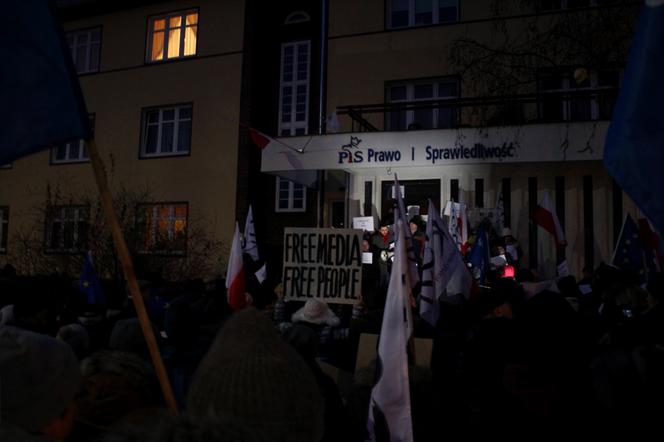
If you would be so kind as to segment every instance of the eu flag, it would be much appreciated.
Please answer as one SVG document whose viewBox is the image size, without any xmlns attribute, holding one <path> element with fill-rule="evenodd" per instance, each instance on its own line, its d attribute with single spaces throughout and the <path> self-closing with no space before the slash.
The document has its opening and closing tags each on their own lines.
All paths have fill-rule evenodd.
<svg viewBox="0 0 664 442">
<path fill-rule="evenodd" d="M 472 247 L 468 262 L 473 265 L 471 270 L 475 279 L 479 279 L 479 283 L 484 283 L 488 271 L 490 267 L 489 260 L 489 245 L 488 236 L 484 224 L 482 224 L 478 229 L 475 242 Z"/>
<path fill-rule="evenodd" d="M 106 300 L 104 295 L 97 275 L 94 269 L 92 261 L 91 252 L 88 251 L 85 255 L 83 268 L 80 279 L 80 289 L 87 297 L 87 303 L 90 305 L 106 305 Z"/>
<path fill-rule="evenodd" d="M 644 250 L 639 235 L 638 228 L 631 216 L 627 215 L 624 222 L 619 239 L 614 252 L 613 260 L 613 264 L 627 272 L 631 275 L 636 277 L 640 283 L 645 282 L 646 274 L 644 256 Z"/>
<path fill-rule="evenodd" d="M 7 164 L 19 158 L 64 142 L 89 137 L 89 126 L 87 114 L 77 77 L 74 71 L 69 51 L 66 45 L 51 2 L 47 0 L 7 0 L 2 2 L 3 23 L 0 27 L 0 133 L 0 165 Z"/>
<path fill-rule="evenodd" d="M 664 163 L 664 121 L 662 117 L 664 108 L 664 4 L 661 0 L 646 0 L 641 15 L 631 50 L 618 100 L 607 135 L 604 154 L 604 163 L 607 169 L 621 187 L 626 192 L 660 232 L 664 232 L 664 199 L 661 192 L 664 187 L 664 174 L 662 170 Z"/>
</svg>

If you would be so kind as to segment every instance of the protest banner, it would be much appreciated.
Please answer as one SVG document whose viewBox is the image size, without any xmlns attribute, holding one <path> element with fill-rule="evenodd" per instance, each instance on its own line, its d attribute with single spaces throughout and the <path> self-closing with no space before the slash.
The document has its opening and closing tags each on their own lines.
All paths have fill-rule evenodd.
<svg viewBox="0 0 664 442">
<path fill-rule="evenodd" d="M 291 228 L 286 228 L 284 236 L 283 283 L 285 300 L 305 300 L 315 298 L 327 303 L 354 304 L 358 301 L 361 293 L 362 259 L 361 243 L 362 239 L 362 232 L 358 230 L 346 229 Z"/>
</svg>

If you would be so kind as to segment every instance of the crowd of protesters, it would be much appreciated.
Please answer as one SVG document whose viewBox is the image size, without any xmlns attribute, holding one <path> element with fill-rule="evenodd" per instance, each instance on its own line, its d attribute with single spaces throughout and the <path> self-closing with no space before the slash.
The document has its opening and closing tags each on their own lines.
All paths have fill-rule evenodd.
<svg viewBox="0 0 664 442">
<path fill-rule="evenodd" d="M 364 235 L 363 251 L 372 255 L 371 263 L 363 264 L 362 299 L 358 305 L 329 305 L 314 299 L 301 303 L 284 301 L 279 285 L 261 284 L 251 277 L 246 287 L 253 306 L 233 313 L 228 306 L 223 280 L 166 282 L 155 276 L 141 280 L 141 290 L 181 414 L 177 418 L 167 413 L 134 306 L 124 287 L 104 282 L 105 305 L 89 305 L 77 282 L 60 276 L 38 277 L 17 276 L 10 265 L 0 275 L 0 440 L 151 441 L 365 441 L 370 394 L 378 367 L 355 367 L 361 334 L 380 331 L 390 272 L 393 236 L 389 225 L 382 225 L 375 233 Z M 536 272 L 520 266 L 522 251 L 510 230 L 491 235 L 493 255 L 501 258 L 480 285 L 476 283 L 468 296 L 445 292 L 440 300 L 440 316 L 435 327 L 420 319 L 414 306 L 415 336 L 433 340 L 430 366 L 413 365 L 409 370 L 414 440 L 441 440 L 452 434 L 478 435 L 489 432 L 555 428 L 612 430 L 657 421 L 664 409 L 664 278 L 654 273 L 646 285 L 614 266 L 602 264 L 596 269 L 586 269 L 578 281 L 571 275 L 548 281 L 539 280 Z M 413 217 L 411 224 L 415 254 L 422 257 L 425 241 L 421 220 Z M 351 384 L 343 384 L 322 369 L 325 364 L 353 376 Z"/>
</svg>

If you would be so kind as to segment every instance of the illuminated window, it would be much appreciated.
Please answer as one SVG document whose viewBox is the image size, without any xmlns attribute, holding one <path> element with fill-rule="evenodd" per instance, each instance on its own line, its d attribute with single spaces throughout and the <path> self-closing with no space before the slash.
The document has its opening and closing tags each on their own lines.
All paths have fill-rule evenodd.
<svg viewBox="0 0 664 442">
<path fill-rule="evenodd" d="M 198 17 L 198 13 L 195 9 L 183 12 L 180 12 L 152 17 L 149 20 L 147 60 L 153 62 L 188 57 L 196 55 Z"/>
<path fill-rule="evenodd" d="M 86 30 L 74 31 L 66 33 L 66 39 L 70 49 L 74 65 L 78 74 L 90 73 L 99 71 L 99 66 L 101 42 L 101 28 L 95 28 Z"/>
<path fill-rule="evenodd" d="M 286 43 L 282 45 L 281 58 L 280 85 L 279 132 L 281 136 L 305 135 L 308 131 L 309 93 L 310 41 L 301 41 L 303 42 Z"/>
<path fill-rule="evenodd" d="M 161 203 L 159 204 L 142 204 L 138 206 L 137 222 L 138 226 L 139 249 L 140 253 L 150 253 L 182 255 L 186 253 L 188 203 Z"/>
<path fill-rule="evenodd" d="M 85 162 L 89 161 L 88 147 L 86 142 L 82 139 L 70 142 L 54 147 L 51 151 L 51 164 L 60 164 Z M 95 116 L 90 114 L 89 119 L 90 123 L 91 135 L 94 136 Z"/>
<path fill-rule="evenodd" d="M 442 23 L 450 23 L 458 21 L 458 0 L 387 0 L 389 12 L 387 15 L 388 19 L 388 28 L 399 28 L 421 26 Z"/>
<path fill-rule="evenodd" d="M 8 226 L 9 208 L 5 206 L 0 206 L 0 253 L 7 253 Z"/>
<path fill-rule="evenodd" d="M 143 131 L 141 147 L 141 157 L 145 158 L 152 157 L 186 155 L 190 152 L 192 125 L 192 104 L 145 109 L 143 113 Z"/>
<path fill-rule="evenodd" d="M 306 187 L 292 181 L 277 177 L 276 186 L 276 203 L 275 212 L 304 212 L 306 209 Z"/>
<path fill-rule="evenodd" d="M 89 227 L 89 208 L 86 206 L 50 206 L 47 211 L 46 232 L 46 251 L 50 253 L 75 253 L 83 251 L 86 244 Z"/>
</svg>

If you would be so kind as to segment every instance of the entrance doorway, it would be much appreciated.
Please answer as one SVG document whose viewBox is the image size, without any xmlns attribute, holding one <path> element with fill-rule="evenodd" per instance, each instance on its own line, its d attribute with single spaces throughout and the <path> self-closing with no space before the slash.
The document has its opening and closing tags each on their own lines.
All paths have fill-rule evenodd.
<svg viewBox="0 0 664 442">
<path fill-rule="evenodd" d="M 415 180 L 399 181 L 402 191 L 405 206 L 416 206 L 417 209 L 413 208 L 410 213 L 418 211 L 420 215 L 426 215 L 428 212 L 428 199 L 432 200 L 439 210 L 441 209 L 440 204 L 440 180 L 436 179 L 430 180 Z M 394 181 L 381 181 L 381 220 L 387 219 L 390 223 L 394 221 L 394 209 L 396 202 L 396 193 L 394 193 Z"/>
</svg>

